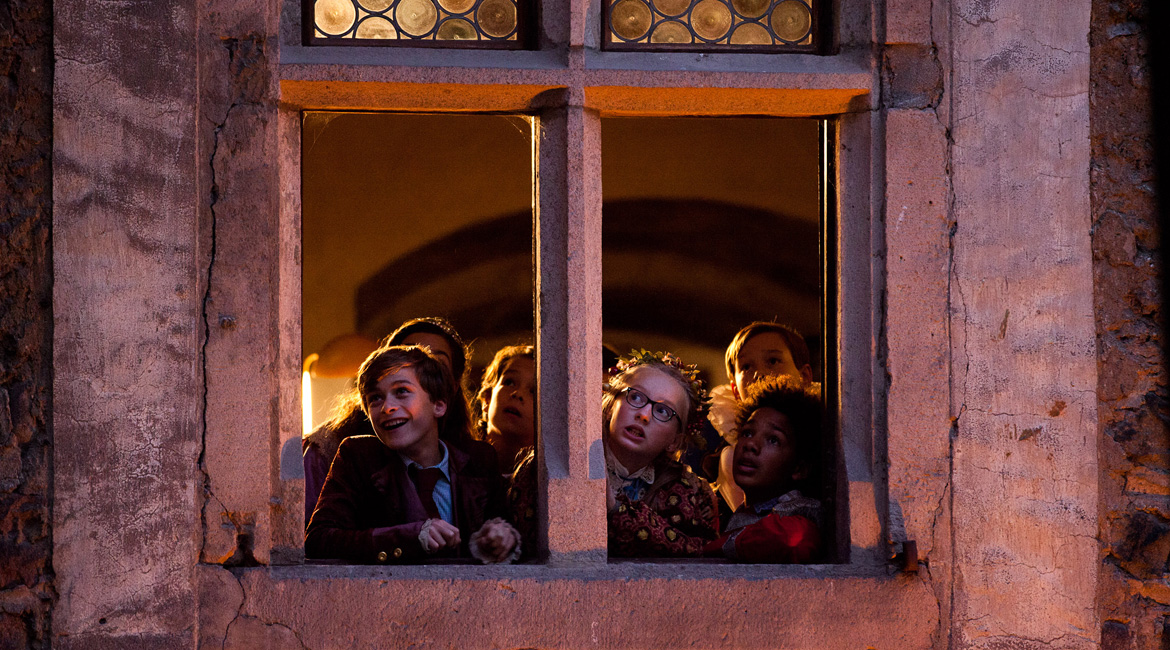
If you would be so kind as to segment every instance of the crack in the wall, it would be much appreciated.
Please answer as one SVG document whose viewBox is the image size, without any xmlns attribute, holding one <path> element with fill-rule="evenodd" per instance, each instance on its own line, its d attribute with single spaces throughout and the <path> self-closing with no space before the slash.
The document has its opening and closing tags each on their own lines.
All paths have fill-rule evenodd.
<svg viewBox="0 0 1170 650">
<path fill-rule="evenodd" d="M 220 645 L 221 650 L 226 650 L 231 634 L 232 627 L 246 618 L 258 622 L 266 628 L 281 629 L 286 630 L 295 638 L 300 649 L 304 650 L 308 648 L 299 632 L 290 626 L 278 621 L 269 621 L 256 616 L 245 615 L 244 610 L 249 596 L 238 571 L 229 570 L 229 572 L 236 581 L 241 593 L 240 603 L 233 617 L 224 628 L 224 636 Z"/>
<path fill-rule="evenodd" d="M 203 488 L 204 502 L 201 512 L 202 537 L 199 557 L 204 558 L 208 535 L 207 506 L 208 500 L 214 499 L 219 505 L 221 512 L 226 512 L 227 508 L 214 494 L 206 464 L 208 424 L 209 388 L 208 365 L 208 351 L 211 335 L 211 321 L 209 313 L 209 307 L 212 297 L 214 271 L 217 253 L 217 215 L 216 208 L 219 198 L 219 190 L 216 179 L 215 158 L 218 152 L 220 134 L 231 112 L 230 106 L 222 121 L 215 125 L 211 150 L 208 161 L 210 172 L 209 209 L 210 217 L 210 240 L 201 313 L 204 339 L 200 351 L 202 378 L 201 449 L 197 464 L 203 478 Z"/>
<path fill-rule="evenodd" d="M 948 348 L 948 383 L 950 398 L 951 425 L 948 434 L 947 468 L 948 474 L 945 488 L 940 498 L 935 520 L 932 523 L 932 537 L 943 514 L 943 504 L 946 504 L 948 519 L 945 523 L 947 527 L 949 570 L 947 592 L 947 611 L 950 621 L 944 623 L 940 614 L 940 628 L 946 624 L 946 647 L 954 648 L 957 625 L 954 614 L 956 589 L 960 571 L 955 560 L 956 539 L 954 519 L 954 474 L 955 445 L 958 438 L 960 420 L 966 411 L 965 386 L 970 360 L 966 350 L 966 334 L 963 339 L 964 353 L 964 386 L 957 409 L 955 392 L 954 325 L 955 306 L 953 300 L 956 289 L 965 312 L 965 302 L 956 273 L 956 238 L 958 230 L 957 205 L 953 160 L 955 143 L 953 130 L 955 93 L 948 90 L 948 83 L 953 82 L 954 64 L 954 52 L 953 41 L 955 12 L 947 5 L 945 32 L 942 36 L 945 40 L 947 60 L 943 69 L 942 92 L 947 102 L 946 121 L 939 119 L 945 139 L 946 218 L 948 222 L 946 273 L 947 277 L 947 314 L 946 325 Z M 931 21 L 932 49 L 937 52 L 938 41 L 934 29 L 934 12 L 932 6 Z M 938 106 L 942 106 L 942 96 Z"/>
<path fill-rule="evenodd" d="M 208 210 L 210 217 L 209 231 L 210 240 L 201 313 L 204 339 L 200 351 L 202 382 L 201 446 L 197 465 L 202 475 L 204 502 L 201 511 L 202 537 L 200 547 L 200 559 L 206 559 L 209 530 L 213 523 L 208 521 L 208 504 L 218 504 L 218 514 L 236 529 L 233 552 L 215 561 L 230 566 L 249 566 L 257 564 L 252 548 L 254 517 L 249 518 L 249 513 L 232 512 L 215 494 L 207 466 L 207 444 L 209 433 L 209 350 L 212 327 L 211 304 L 213 300 L 214 276 L 218 253 L 220 187 L 216 160 L 224 131 L 231 121 L 233 112 L 239 107 L 260 105 L 266 84 L 265 39 L 262 35 L 251 33 L 242 38 L 221 38 L 220 43 L 227 51 L 227 68 L 224 72 L 230 84 L 231 101 L 218 122 L 213 122 L 213 135 L 208 160 L 209 180 Z M 219 325 L 224 326 L 221 317 Z"/>
<path fill-rule="evenodd" d="M 247 593 L 245 589 L 241 577 L 234 571 L 228 571 L 236 581 L 241 593 L 241 598 L 235 614 L 224 628 L 224 637 L 221 642 L 221 650 L 225 650 L 232 626 L 236 621 L 240 619 L 243 613 L 247 598 Z"/>
</svg>

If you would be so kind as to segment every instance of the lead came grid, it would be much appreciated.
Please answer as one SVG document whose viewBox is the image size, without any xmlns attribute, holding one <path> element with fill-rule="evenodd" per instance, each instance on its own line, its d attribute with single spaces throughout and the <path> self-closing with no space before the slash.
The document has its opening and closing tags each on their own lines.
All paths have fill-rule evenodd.
<svg viewBox="0 0 1170 650">
<path fill-rule="evenodd" d="M 807 51 L 815 48 L 816 16 L 816 0 L 607 0 L 606 9 L 607 24 L 606 35 L 606 49 L 651 49 L 724 50 L 729 48 L 774 51 Z"/>
<path fill-rule="evenodd" d="M 306 5 L 307 13 L 312 16 L 312 33 L 307 36 L 309 44 L 378 44 L 445 45 L 449 47 L 494 47 L 519 48 L 523 46 L 520 36 L 521 10 L 515 0 L 307 0 Z"/>
</svg>

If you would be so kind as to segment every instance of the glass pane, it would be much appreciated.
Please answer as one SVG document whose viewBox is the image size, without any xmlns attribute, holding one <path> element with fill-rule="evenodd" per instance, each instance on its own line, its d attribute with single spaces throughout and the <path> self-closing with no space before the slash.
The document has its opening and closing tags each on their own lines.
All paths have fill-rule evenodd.
<svg viewBox="0 0 1170 650">
<path fill-rule="evenodd" d="M 815 51 L 818 46 L 818 13 L 821 0 L 606 0 L 605 13 L 605 49 L 626 50 L 649 49 L 683 50 L 794 51 Z"/>
<path fill-rule="evenodd" d="M 499 473 L 507 472 L 520 450 L 535 445 L 535 384 L 533 339 L 532 185 L 533 119 L 526 116 L 305 112 L 302 136 L 302 324 L 306 505 L 307 518 L 328 491 L 325 475 L 342 439 L 375 433 L 384 446 L 406 455 L 393 438 L 422 430 L 420 422 L 440 420 L 439 436 L 449 448 L 460 447 L 483 469 L 486 459 L 497 456 Z M 355 413 L 344 399 L 352 397 L 367 407 L 367 395 L 355 393 L 355 375 L 379 343 L 426 345 L 459 383 L 440 389 L 464 399 L 448 402 L 444 413 L 409 418 L 406 424 L 382 419 L 380 432 L 360 409 Z M 484 498 L 491 507 L 495 495 L 507 499 L 505 481 Z M 454 550 L 409 561 L 427 561 L 453 554 L 456 559 L 472 561 Z M 353 559 L 314 547 L 316 558 Z M 365 562 L 396 562 L 392 548 L 386 558 L 357 558 Z M 480 393 L 481 376 L 489 378 L 486 392 Z M 430 20 L 423 9 L 415 26 Z M 508 391 L 491 390 L 506 379 Z M 288 441 L 300 451 L 302 440 Z M 465 540 L 476 531 L 461 531 Z M 432 318 L 420 326 L 411 321 Z"/>
<path fill-rule="evenodd" d="M 515 49 L 523 47 L 521 35 L 526 4 L 517 4 L 523 0 L 306 0 L 306 15 L 313 18 L 306 31 L 308 44 L 351 45 L 388 45 L 399 44 L 456 47 L 481 47 Z"/>
<path fill-rule="evenodd" d="M 640 350 L 669 353 L 694 366 L 713 396 L 711 411 L 684 418 L 687 433 L 674 441 L 687 447 L 677 460 L 669 439 L 649 435 L 655 425 L 646 418 L 632 434 L 617 415 L 609 420 L 605 436 L 612 479 L 624 492 L 613 495 L 619 514 L 610 516 L 611 556 L 693 557 L 698 538 L 712 533 L 700 517 L 675 524 L 675 539 L 658 540 L 649 553 L 640 540 L 641 528 L 625 535 L 620 504 L 644 498 L 629 488 L 644 467 L 654 468 L 653 480 L 680 473 L 679 460 L 715 488 L 721 508 L 718 530 L 726 530 L 732 513 L 745 502 L 727 485 L 741 470 L 731 462 L 736 449 L 735 410 L 763 377 L 788 376 L 795 390 L 809 391 L 792 422 L 822 422 L 825 402 L 815 395 L 825 378 L 823 299 L 822 191 L 821 122 L 813 119 L 737 118 L 610 118 L 602 120 L 603 220 L 603 343 L 621 356 Z M 819 502 L 821 545 L 814 555 L 776 561 L 832 561 L 835 433 L 813 424 L 792 459 L 809 465 L 807 476 L 797 480 L 779 471 L 768 475 L 778 480 L 744 489 L 777 490 L 769 499 L 797 490 Z M 654 503 L 668 488 L 645 492 L 649 507 L 670 520 L 672 503 Z M 669 400 L 673 389 L 646 383 L 635 386 L 650 399 Z M 719 4 L 707 29 L 740 32 L 729 27 Z M 734 373 L 727 370 L 728 354 L 738 359 Z M 752 369 L 749 358 L 759 352 L 760 366 Z M 635 395 L 632 408 L 649 403 Z M 619 374 L 614 390 L 628 386 Z M 688 479 L 686 489 L 699 489 Z M 654 539 L 656 528 L 644 532 Z"/>
</svg>

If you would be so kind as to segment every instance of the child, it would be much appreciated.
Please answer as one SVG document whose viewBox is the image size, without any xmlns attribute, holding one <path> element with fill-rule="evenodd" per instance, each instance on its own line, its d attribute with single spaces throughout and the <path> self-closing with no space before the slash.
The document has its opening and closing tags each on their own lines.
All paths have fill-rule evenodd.
<svg viewBox="0 0 1170 650">
<path fill-rule="evenodd" d="M 747 562 L 788 563 L 808 563 L 818 556 L 821 503 L 803 495 L 799 487 L 816 484 L 810 480 L 821 437 L 822 410 L 819 389 L 792 377 L 777 376 L 758 381 L 751 386 L 738 411 L 732 469 L 735 481 L 744 492 L 747 501 L 731 516 L 724 534 L 705 548 L 706 554 Z"/>
<path fill-rule="evenodd" d="M 387 346 L 374 351 L 360 367 L 357 382 L 363 410 L 370 421 L 374 436 L 353 436 L 341 442 L 306 532 L 305 549 L 308 558 L 339 558 L 358 563 L 411 562 L 433 557 L 474 557 L 485 562 L 512 561 L 519 553 L 519 533 L 499 517 L 506 513 L 505 489 L 493 448 L 485 443 L 470 440 L 466 403 L 449 370 L 425 348 L 414 346 Z"/>
<path fill-rule="evenodd" d="M 506 475 L 510 477 L 521 459 L 533 448 L 535 440 L 534 417 L 536 392 L 535 354 L 533 346 L 528 345 L 507 346 L 499 350 L 484 372 L 481 386 L 478 395 L 481 417 L 479 423 L 480 438 L 492 445 L 496 451 Z"/>
<path fill-rule="evenodd" d="M 372 432 L 369 421 L 362 407 L 360 394 L 355 390 L 344 397 L 333 417 L 303 439 L 303 460 L 305 472 L 305 525 L 307 525 L 315 507 L 331 463 L 342 440 L 354 435 L 367 435 Z M 406 321 L 384 340 L 383 345 L 424 345 L 451 371 L 466 395 L 467 376 L 470 372 L 466 362 L 472 352 L 448 321 L 439 317 L 425 317 Z"/>
<path fill-rule="evenodd" d="M 809 350 L 802 336 L 793 329 L 783 324 L 757 321 L 743 328 L 735 335 L 725 354 L 725 363 L 729 384 L 712 389 L 712 405 L 708 416 L 712 426 L 724 440 L 732 440 L 736 409 L 742 396 L 753 383 L 762 378 L 777 376 L 789 376 L 806 383 L 813 381 Z M 719 498 L 721 522 L 725 525 L 733 512 L 744 503 L 744 495 L 732 478 L 732 447 L 724 446 L 716 458 L 718 469 L 710 474 L 718 477 L 712 486 Z"/>
<path fill-rule="evenodd" d="M 694 435 L 702 421 L 705 395 L 695 367 L 685 365 L 671 354 L 651 353 L 643 350 L 621 360 L 603 398 L 603 440 L 607 466 L 607 500 L 610 555 L 630 557 L 676 557 L 699 556 L 705 544 L 717 536 L 718 518 L 714 496 L 707 484 L 676 460 L 689 435 Z"/>
</svg>

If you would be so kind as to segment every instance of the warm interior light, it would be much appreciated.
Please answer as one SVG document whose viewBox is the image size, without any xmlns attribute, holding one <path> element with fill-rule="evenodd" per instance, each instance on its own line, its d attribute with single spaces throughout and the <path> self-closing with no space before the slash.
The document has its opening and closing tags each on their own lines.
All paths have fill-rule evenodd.
<svg viewBox="0 0 1170 650">
<path fill-rule="evenodd" d="M 312 384 L 310 371 L 312 365 L 318 359 L 318 355 L 314 353 L 309 355 L 305 360 L 303 365 L 302 382 L 302 411 L 303 435 L 308 436 L 314 429 L 313 417 Z"/>
</svg>

